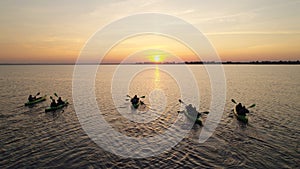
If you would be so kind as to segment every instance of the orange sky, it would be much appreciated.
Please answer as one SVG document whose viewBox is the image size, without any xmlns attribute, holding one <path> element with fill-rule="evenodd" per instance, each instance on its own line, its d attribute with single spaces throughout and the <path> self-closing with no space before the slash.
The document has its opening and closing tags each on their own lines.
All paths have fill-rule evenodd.
<svg viewBox="0 0 300 169">
<path fill-rule="evenodd" d="M 271 1 L 249 0 L 234 0 L 229 2 L 214 0 L 208 2 L 200 1 L 170 1 L 145 0 L 137 1 L 132 0 L 120 1 L 100 1 L 92 0 L 88 3 L 79 1 L 39 1 L 30 0 L 26 1 L 0 1 L 0 63 L 74 63 L 88 39 L 98 30 L 111 22 L 126 16 L 143 12 L 155 12 L 167 14 L 183 19 L 203 32 L 211 42 L 222 60 L 227 61 L 274 60 L 300 60 L 300 14 L 299 10 L 300 1 L 287 1 L 275 0 Z M 126 58 L 131 58 L 132 62 L 149 61 L 156 55 L 155 51 L 165 52 L 161 57 L 162 61 L 172 61 L 171 53 L 184 60 L 190 61 L 198 58 L 187 47 L 173 39 L 164 37 L 144 35 L 144 36 L 127 39 L 120 43 L 111 50 L 105 58 L 105 62 L 121 62 Z M 148 52 L 154 50 L 154 54 Z"/>
<path fill-rule="evenodd" d="M 118 62 L 126 59 L 126 62 L 155 62 L 155 56 L 159 62 L 170 62 L 174 61 L 178 62 L 187 61 L 199 60 L 195 53 L 186 46 L 180 42 L 176 40 L 172 39 L 168 37 L 156 35 L 141 35 L 139 36 L 135 36 L 124 40 L 113 47 L 107 54 L 103 59 L 103 62 Z"/>
</svg>

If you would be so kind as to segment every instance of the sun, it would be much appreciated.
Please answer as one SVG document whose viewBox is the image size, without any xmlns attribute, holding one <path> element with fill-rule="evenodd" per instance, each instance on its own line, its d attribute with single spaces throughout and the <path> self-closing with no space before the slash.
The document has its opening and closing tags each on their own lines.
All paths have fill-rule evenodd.
<svg viewBox="0 0 300 169">
<path fill-rule="evenodd" d="M 160 55 L 155 55 L 154 57 L 154 61 L 157 62 L 161 62 L 161 58 Z"/>
<path fill-rule="evenodd" d="M 161 54 L 151 54 L 153 55 L 149 55 L 149 61 L 153 63 L 158 63 L 156 64 L 164 62 L 165 56 Z"/>
</svg>

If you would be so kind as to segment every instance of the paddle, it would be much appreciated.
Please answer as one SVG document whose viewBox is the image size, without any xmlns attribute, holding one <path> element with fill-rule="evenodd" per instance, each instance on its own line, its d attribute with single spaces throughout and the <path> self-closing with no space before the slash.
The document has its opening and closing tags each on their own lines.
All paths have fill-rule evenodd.
<svg viewBox="0 0 300 169">
<path fill-rule="evenodd" d="M 58 96 L 55 92 L 54 94 L 58 99 Z"/>
<path fill-rule="evenodd" d="M 246 107 L 248 108 L 252 108 L 256 106 L 256 104 L 251 104 L 253 105 Z M 231 99 L 232 102 L 236 104 L 238 103 L 233 99 Z"/>
<path fill-rule="evenodd" d="M 187 106 L 187 104 L 185 103 L 180 99 L 179 98 L 179 102 Z M 205 112 L 200 112 L 204 114 L 209 114 L 209 112 L 207 111 L 203 111 Z M 178 113 L 180 112 L 179 110 Z"/>
<path fill-rule="evenodd" d="M 248 108 L 252 108 L 256 106 L 256 104 L 251 104 L 253 105 L 246 107 Z"/>
<path fill-rule="evenodd" d="M 205 112 L 200 112 L 204 114 L 209 114 L 209 112 L 207 111 L 203 111 Z"/>
<path fill-rule="evenodd" d="M 33 98 L 32 96 L 33 100 L 37 100 L 39 98 L 35 98 L 41 93 L 39 91 Z"/>
<path fill-rule="evenodd" d="M 125 95 L 130 98 L 132 97 L 129 95 Z M 138 97 L 141 98 L 145 98 L 145 96 L 140 96 L 142 97 Z M 126 99 L 124 100 L 128 100 L 130 99 Z"/>
<path fill-rule="evenodd" d="M 50 98 L 51 100 L 55 100 L 51 95 Z"/>
<path fill-rule="evenodd" d="M 128 101 L 132 98 L 128 95 L 125 96 L 130 98 L 126 98 L 125 101 Z"/>
</svg>

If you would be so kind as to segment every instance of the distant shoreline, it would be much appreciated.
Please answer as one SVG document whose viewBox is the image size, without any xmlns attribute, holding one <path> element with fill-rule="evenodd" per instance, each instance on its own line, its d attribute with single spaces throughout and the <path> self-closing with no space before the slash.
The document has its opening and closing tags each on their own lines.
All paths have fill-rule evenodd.
<svg viewBox="0 0 300 169">
<path fill-rule="evenodd" d="M 220 62 L 211 61 L 203 62 L 198 61 L 184 62 L 180 62 L 182 63 L 174 62 L 163 62 L 159 63 L 151 62 L 146 62 L 128 63 L 99 63 L 101 64 L 93 63 L 47 63 L 0 63 L 0 65 L 180 65 L 184 64 L 193 65 L 211 65 L 215 64 L 234 65 L 278 65 L 296 65 L 300 64 L 300 61 L 298 60 L 296 61 L 259 61 L 239 62 L 232 61 Z"/>
</svg>

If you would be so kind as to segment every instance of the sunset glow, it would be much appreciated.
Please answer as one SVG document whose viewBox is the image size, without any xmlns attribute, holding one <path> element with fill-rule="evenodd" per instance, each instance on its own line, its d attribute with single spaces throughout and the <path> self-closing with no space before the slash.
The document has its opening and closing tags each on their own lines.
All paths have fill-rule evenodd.
<svg viewBox="0 0 300 169">
<path fill-rule="evenodd" d="M 226 61 L 274 60 L 300 60 L 300 29 L 299 1 L 284 1 L 276 0 L 272 1 L 246 0 L 241 3 L 237 0 L 228 2 L 215 0 L 207 2 L 197 1 L 146 1 L 89 1 L 89 3 L 80 2 L 72 3 L 65 1 L 44 1 L 38 2 L 29 0 L 24 3 L 17 1 L 0 1 L 1 34 L 0 41 L 0 63 L 74 63 L 86 43 L 92 35 L 105 26 L 119 19 L 135 14 L 149 12 L 167 14 L 184 20 L 200 30 L 208 39 L 215 48 L 219 55 L 221 60 Z M 171 39 L 162 41 L 157 38 L 137 38 L 133 41 L 127 41 L 118 48 L 112 49 L 104 59 L 108 62 L 119 62 L 136 52 L 152 48 L 167 51 L 176 51 L 176 56 L 188 61 L 194 60 L 195 56 L 182 47 L 178 48 L 177 42 L 165 43 Z M 151 60 L 155 62 L 160 62 L 170 58 L 160 56 Z M 149 60 L 148 56 L 138 57 L 134 62 Z M 186 33 L 193 37 L 193 33 L 181 29 L 177 24 L 178 30 Z M 128 31 L 120 28 L 111 32 L 112 37 L 116 31 Z M 105 43 L 111 39 L 102 39 Z M 145 43 L 146 49 L 140 46 Z"/>
<path fill-rule="evenodd" d="M 140 36 L 134 36 L 126 39 L 117 44 L 109 51 L 103 59 L 102 62 L 110 63 L 123 62 L 128 62 L 132 63 L 139 62 L 170 62 L 174 61 L 176 62 L 189 61 L 200 60 L 186 45 L 174 39 L 168 37 L 157 35 L 142 35 Z"/>
</svg>

